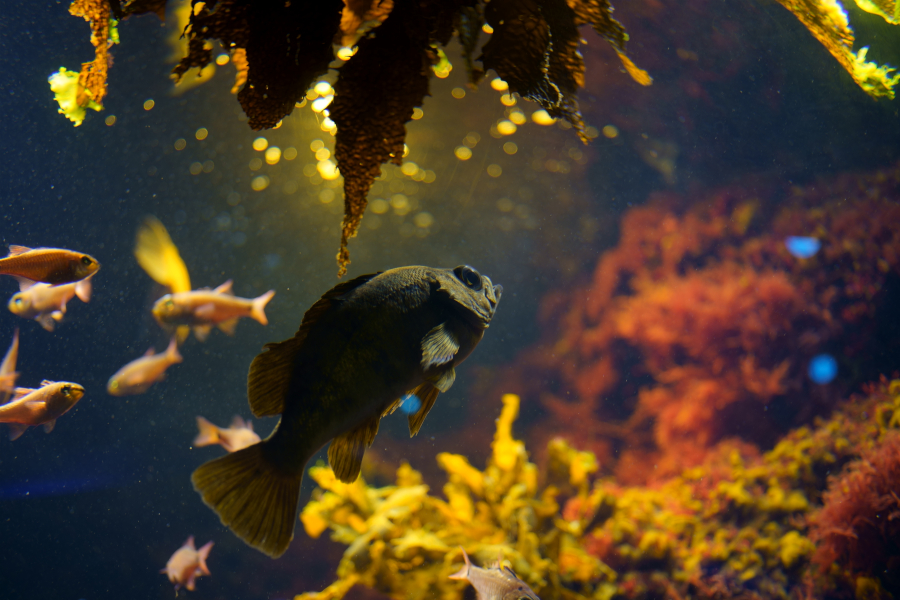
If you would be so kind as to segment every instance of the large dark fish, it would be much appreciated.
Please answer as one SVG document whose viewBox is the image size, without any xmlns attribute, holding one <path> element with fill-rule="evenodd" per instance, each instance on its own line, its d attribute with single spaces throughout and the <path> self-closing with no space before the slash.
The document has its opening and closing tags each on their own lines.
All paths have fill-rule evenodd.
<svg viewBox="0 0 900 600">
<path fill-rule="evenodd" d="M 192 474 L 193 485 L 226 526 L 247 543 L 275 558 L 289 547 L 297 517 L 300 485 L 307 461 L 330 440 L 328 459 L 337 477 L 348 484 L 357 478 L 364 452 L 373 443 L 381 417 L 393 411 L 408 393 L 418 396 L 422 407 L 408 417 L 411 436 L 416 434 L 440 392 L 447 392 L 455 380 L 455 368 L 474 350 L 493 317 L 502 289 L 467 265 L 448 270 L 415 265 L 363 276 L 334 287 L 308 310 L 295 337 L 283 342 L 267 344 L 251 365 L 248 380 L 248 397 L 254 416 L 283 415 L 275 431 L 262 442 L 202 465 Z"/>
</svg>

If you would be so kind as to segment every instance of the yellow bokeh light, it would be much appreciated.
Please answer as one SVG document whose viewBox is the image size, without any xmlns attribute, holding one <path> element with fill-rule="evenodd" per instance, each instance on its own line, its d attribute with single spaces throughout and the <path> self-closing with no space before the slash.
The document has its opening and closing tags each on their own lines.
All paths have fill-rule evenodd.
<svg viewBox="0 0 900 600">
<path fill-rule="evenodd" d="M 293 160 L 297 157 L 298 153 L 296 147 L 289 147 L 284 150 L 283 154 L 283 158 L 288 161 Z"/>
<path fill-rule="evenodd" d="M 320 125 L 320 130 L 327 132 L 331 132 L 332 136 L 336 130 L 336 126 L 334 122 L 329 118 L 325 118 Z"/>
<path fill-rule="evenodd" d="M 503 144 L 503 148 L 504 152 L 510 155 L 515 155 L 518 149 L 517 146 L 514 142 L 509 141 Z"/>
<path fill-rule="evenodd" d="M 115 124 L 116 122 L 116 116 L 114 115 L 110 115 L 106 117 L 105 122 L 106 126 L 111 126 Z"/>
<path fill-rule="evenodd" d="M 436 179 L 436 175 L 433 171 L 429 170 L 425 170 L 424 176 L 422 180 L 425 183 L 433 183 Z"/>
<path fill-rule="evenodd" d="M 394 211 L 399 216 L 404 216 L 409 213 L 412 208 L 406 195 L 397 193 L 393 195 L 390 200 L 390 204 Z"/>
<path fill-rule="evenodd" d="M 261 191 L 266 189 L 269 185 L 270 181 L 268 177 L 264 175 L 259 175 L 261 176 L 254 177 L 251 182 L 251 188 L 255 191 Z"/>
<path fill-rule="evenodd" d="M 531 117 L 533 122 L 539 125 L 545 125 L 543 126 L 551 125 L 556 122 L 556 119 L 550 116 L 546 110 L 539 110 L 532 113 Z"/>
<path fill-rule="evenodd" d="M 618 129 L 613 125 L 607 125 L 602 128 L 602 132 L 604 136 L 610 139 L 616 138 L 619 134 Z"/>
<path fill-rule="evenodd" d="M 230 60 L 230 56 L 225 53 L 221 53 L 216 57 L 215 61 L 217 65 L 222 66 L 226 65 Z"/>
<path fill-rule="evenodd" d="M 332 160 L 328 159 L 328 160 L 319 161 L 316 167 L 319 174 L 324 180 L 333 180 L 340 176 L 340 173 L 335 164 Z"/>
<path fill-rule="evenodd" d="M 208 137 L 208 130 L 205 128 L 199 128 L 195 133 L 195 135 L 196 139 L 201 141 L 204 140 Z"/>
<path fill-rule="evenodd" d="M 459 146 L 455 149 L 454 153 L 457 158 L 464 161 L 469 159 L 472 155 L 472 150 L 465 146 Z"/>
<path fill-rule="evenodd" d="M 499 78 L 496 78 L 491 81 L 490 85 L 493 90 L 500 92 L 504 92 L 508 90 L 508 84 L 503 80 Z"/>
<path fill-rule="evenodd" d="M 321 96 L 332 95 L 333 91 L 331 84 L 326 81 L 319 81 L 313 88 L 315 92 Z"/>
<path fill-rule="evenodd" d="M 502 169 L 500 165 L 496 164 L 492 164 L 487 167 L 487 172 L 490 176 L 495 178 L 500 176 L 502 173 Z"/>
<path fill-rule="evenodd" d="M 186 146 L 186 140 L 183 138 L 178 138 L 174 143 L 174 147 L 176 151 L 180 151 L 184 149 Z"/>
<path fill-rule="evenodd" d="M 514 106 L 517 102 L 515 97 L 511 94 L 508 93 L 501 96 L 501 103 L 505 106 Z"/>
<path fill-rule="evenodd" d="M 418 227 L 423 228 L 427 228 L 431 226 L 434 222 L 434 217 L 430 213 L 426 212 L 417 213 L 413 219 L 414 224 Z"/>
<path fill-rule="evenodd" d="M 266 138 L 262 137 L 257 137 L 252 143 L 252 148 L 257 151 L 264 151 L 268 146 L 268 142 Z"/>
<path fill-rule="evenodd" d="M 315 153 L 319 150 L 324 147 L 324 142 L 320 139 L 314 139 L 310 144 L 310 150 Z"/>
<path fill-rule="evenodd" d="M 334 191 L 329 188 L 325 188 L 320 191 L 318 197 L 322 204 L 328 204 L 334 200 L 336 195 Z"/>
<path fill-rule="evenodd" d="M 357 51 L 357 47 L 341 47 L 336 54 L 339 59 L 343 61 L 349 60 Z"/>
<path fill-rule="evenodd" d="M 517 126 L 512 122 L 508 120 L 504 120 L 497 123 L 497 131 L 502 135 L 511 135 L 516 132 Z"/>
<path fill-rule="evenodd" d="M 587 126 L 584 130 L 585 136 L 591 139 L 597 138 L 600 133 L 596 127 L 592 126 Z"/>
<path fill-rule="evenodd" d="M 404 143 L 402 157 L 405 158 L 409 153 L 409 149 L 408 145 Z"/>
<path fill-rule="evenodd" d="M 509 115 L 509 120 L 518 125 L 522 125 L 526 123 L 527 119 L 524 113 L 520 110 L 516 109 L 511 111 Z"/>
<path fill-rule="evenodd" d="M 262 161 L 259 157 L 255 157 L 250 160 L 248 166 L 250 170 L 255 171 L 259 170 L 262 166 Z"/>
<path fill-rule="evenodd" d="M 327 95 L 317 99 L 313 101 L 311 107 L 314 112 L 318 113 L 323 111 L 332 101 L 334 97 L 333 95 Z"/>
<path fill-rule="evenodd" d="M 190 165 L 189 170 L 192 175 L 197 175 L 201 173 L 203 169 L 202 165 L 203 164 L 199 162 L 195 162 Z"/>
<path fill-rule="evenodd" d="M 489 24 L 485 23 L 484 25 L 483 23 L 482 29 L 485 33 L 489 35 L 493 33 L 493 29 Z"/>
<path fill-rule="evenodd" d="M 413 110 L 412 118 L 413 120 L 417 120 L 421 119 L 424 115 L 424 111 L 420 108 L 416 106 Z"/>
<path fill-rule="evenodd" d="M 152 99 L 147 99 L 143 104 L 143 108 L 147 111 L 153 109 L 155 105 L 155 101 Z"/>
<path fill-rule="evenodd" d="M 454 98 L 461 99 L 465 97 L 466 93 L 465 89 L 464 89 L 460 87 L 456 87 L 451 90 L 451 94 Z"/>
<path fill-rule="evenodd" d="M 497 202 L 497 207 L 500 211 L 505 212 L 510 212 L 514 209 L 514 204 L 508 197 L 502 197 Z"/>
<path fill-rule="evenodd" d="M 375 214 L 383 214 L 387 212 L 390 207 L 389 203 L 385 200 L 381 198 L 377 198 L 369 204 L 369 209 Z"/>
<path fill-rule="evenodd" d="M 281 158 L 282 153 L 281 149 L 276 146 L 273 146 L 268 148 L 265 152 L 265 159 L 268 164 L 271 165 L 277 164 Z"/>
<path fill-rule="evenodd" d="M 327 160 L 332 156 L 330 150 L 324 147 L 320 147 L 315 153 L 315 156 L 318 161 L 322 161 Z"/>
<path fill-rule="evenodd" d="M 401 167 L 401 172 L 405 175 L 411 177 L 415 175 L 419 170 L 419 168 L 417 164 L 413 162 L 405 162 Z"/>
</svg>

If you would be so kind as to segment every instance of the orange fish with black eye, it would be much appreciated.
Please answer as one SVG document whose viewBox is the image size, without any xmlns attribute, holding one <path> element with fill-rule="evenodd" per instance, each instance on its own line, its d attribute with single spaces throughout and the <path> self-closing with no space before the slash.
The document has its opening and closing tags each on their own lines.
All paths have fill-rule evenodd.
<svg viewBox="0 0 900 600">
<path fill-rule="evenodd" d="M 155 383 L 164 379 L 165 371 L 171 366 L 182 362 L 183 358 L 178 351 L 176 338 L 173 336 L 166 351 L 156 354 L 152 346 L 143 356 L 128 363 L 113 375 L 108 381 L 107 390 L 110 395 L 120 396 L 141 394 L 145 392 Z"/>
<path fill-rule="evenodd" d="M 195 580 L 202 575 L 210 575 L 206 562 L 210 551 L 214 544 L 211 540 L 198 550 L 195 546 L 194 537 L 190 536 L 182 547 L 177 550 L 167 562 L 166 567 L 159 572 L 168 575 L 169 581 L 175 583 L 176 596 L 179 589 L 183 586 L 190 591 L 195 590 Z"/>
<path fill-rule="evenodd" d="M 196 337 L 202 342 L 207 338 L 213 326 L 217 326 L 228 335 L 233 334 L 238 319 L 242 317 L 250 317 L 263 325 L 267 325 L 268 321 L 264 311 L 266 305 L 276 293 L 273 289 L 254 299 L 235 297 L 232 292 L 232 280 L 228 281 L 213 290 L 205 289 L 169 294 L 158 299 L 152 308 L 152 312 L 157 321 L 164 326 L 192 326 Z"/>
<path fill-rule="evenodd" d="M 23 246 L 9 245 L 10 252 L 7 257 L 0 259 L 0 275 L 7 275 L 36 282 L 57 285 L 72 283 L 85 279 L 100 269 L 100 265 L 96 259 L 87 254 L 64 249 L 50 248 L 39 248 L 33 249 Z"/>
<path fill-rule="evenodd" d="M 41 387 L 36 389 L 24 388 L 16 388 L 13 399 L 0 407 L 0 422 L 9 424 L 10 430 L 10 439 L 14 440 L 21 436 L 29 426 L 43 425 L 47 433 L 52 431 L 58 418 L 70 410 L 84 396 L 84 388 L 77 383 L 65 382 L 53 382 L 45 380 L 41 382 Z"/>
</svg>

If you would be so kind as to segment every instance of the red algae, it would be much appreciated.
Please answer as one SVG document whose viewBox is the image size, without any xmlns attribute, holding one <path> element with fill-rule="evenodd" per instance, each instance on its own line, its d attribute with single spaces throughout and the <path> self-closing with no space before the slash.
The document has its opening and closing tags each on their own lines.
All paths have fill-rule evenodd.
<svg viewBox="0 0 900 600">
<path fill-rule="evenodd" d="M 820 512 L 812 518 L 810 537 L 818 546 L 812 560 L 826 571 L 837 565 L 859 590 L 861 577 L 870 585 L 878 580 L 879 586 L 895 596 L 900 592 L 900 580 L 889 575 L 900 562 L 900 500 L 898 496 L 900 477 L 900 435 L 895 433 L 846 467 L 841 475 L 832 479 L 824 497 L 824 505 Z"/>
<path fill-rule="evenodd" d="M 838 176 L 801 188 L 756 190 L 735 186 L 686 198 L 673 194 L 654 194 L 646 205 L 629 210 L 622 218 L 619 244 L 601 256 L 589 281 L 546 296 L 539 316 L 545 336 L 502 372 L 492 392 L 515 392 L 543 408 L 543 416 L 532 429 L 538 447 L 562 430 L 575 447 L 595 452 L 606 473 L 613 472 L 621 482 L 634 484 L 665 477 L 702 462 L 715 444 L 731 438 L 749 452 L 770 447 L 786 432 L 832 410 L 843 391 L 898 365 L 873 362 L 872 356 L 890 357 L 897 341 L 875 334 L 900 270 L 900 166 L 871 174 Z M 810 359 L 822 352 L 834 353 L 841 367 L 839 378 L 827 387 L 811 382 L 806 372 Z M 821 242 L 821 251 L 809 258 L 793 257 L 784 243 L 788 236 L 812 236 Z"/>
</svg>

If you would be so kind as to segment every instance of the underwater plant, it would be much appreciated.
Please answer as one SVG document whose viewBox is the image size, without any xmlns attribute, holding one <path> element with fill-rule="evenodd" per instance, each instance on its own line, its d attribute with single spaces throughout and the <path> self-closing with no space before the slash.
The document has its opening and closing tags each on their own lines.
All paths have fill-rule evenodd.
<svg viewBox="0 0 900 600">
<path fill-rule="evenodd" d="M 190 68 L 203 68 L 212 62 L 212 41 L 217 40 L 238 59 L 238 99 L 254 131 L 275 127 L 303 101 L 310 86 L 331 68 L 338 68 L 333 102 L 325 114 L 336 125 L 335 158 L 344 180 L 344 215 L 338 263 L 340 277 L 349 263 L 348 241 L 356 235 L 367 204 L 367 194 L 384 163 L 402 163 L 407 123 L 429 93 L 429 82 L 435 71 L 449 68 L 449 61 L 443 49 L 455 35 L 461 43 L 471 85 L 475 86 L 489 69 L 495 71 L 512 92 L 538 103 L 553 117 L 570 122 L 584 142 L 588 141 L 576 99 L 577 90 L 584 85 L 585 68 L 578 46 L 582 39 L 577 27 L 588 24 L 613 47 L 626 71 L 641 85 L 649 85 L 652 79 L 629 59 L 624 51 L 628 37 L 622 25 L 612 17 L 613 7 L 607 0 L 514 0 L 433 2 L 414 0 L 330 0 L 312 3 L 249 3 L 244 0 L 218 0 L 194 3 L 186 33 L 189 52 L 173 70 L 177 82 Z M 118 19 L 149 12 L 164 14 L 166 1 L 77 0 L 76 4 L 90 3 L 92 29 L 105 54 L 105 24 L 111 22 L 110 10 Z M 491 34 L 479 57 L 473 60 L 482 30 Z M 336 41 L 355 50 L 334 55 L 332 44 Z M 96 62 L 104 59 L 102 77 L 104 87 L 107 63 L 98 45 Z"/>
<path fill-rule="evenodd" d="M 565 430 L 573 444 L 596 453 L 606 469 L 614 470 L 625 482 L 638 483 L 637 477 L 665 477 L 702 463 L 708 450 L 721 440 L 736 437 L 757 447 L 770 447 L 785 431 L 831 409 L 839 390 L 897 365 L 884 364 L 874 368 L 869 356 L 889 356 L 893 338 L 875 335 L 878 310 L 888 310 L 900 268 L 900 166 L 868 175 L 840 178 L 793 191 L 775 208 L 766 208 L 781 195 L 775 188 L 761 191 L 727 188 L 693 198 L 657 193 L 646 206 L 631 209 L 623 216 L 619 245 L 600 256 L 590 282 L 545 297 L 541 317 L 546 332 L 543 340 L 521 354 L 486 395 L 503 388 L 544 406 L 545 414 L 534 432 L 544 440 L 554 432 Z M 830 384 L 831 394 L 808 377 L 808 363 L 825 349 L 838 349 L 838 377 Z M 822 248 L 810 258 L 797 258 L 786 248 L 785 239 L 797 235 L 814 236 Z"/>
<path fill-rule="evenodd" d="M 332 539 L 347 546 L 337 570 L 338 580 L 320 592 L 300 594 L 295 600 L 341 599 L 355 584 L 365 585 L 394 598 L 462 598 L 463 586 L 448 577 L 460 568 L 464 550 L 483 563 L 496 561 L 498 553 L 541 598 L 775 598 L 808 597 L 836 585 L 835 573 L 813 576 L 816 547 L 810 538 L 806 518 L 820 507 L 827 472 L 834 472 L 900 432 L 900 380 L 883 380 L 867 387 L 867 396 L 851 398 L 830 418 L 791 432 L 761 457 L 731 442 L 718 443 L 703 464 L 648 486 L 627 486 L 608 478 L 593 479 L 599 466 L 593 454 L 577 450 L 560 437 L 549 442 L 546 468 L 541 474 L 511 430 L 518 411 L 519 397 L 505 394 L 490 457 L 483 471 L 471 465 L 465 456 L 443 453 L 436 457 L 447 478 L 442 499 L 431 494 L 420 473 L 404 462 L 397 471 L 395 484 L 379 488 L 369 487 L 362 478 L 349 485 L 338 482 L 329 468 L 319 465 L 309 471 L 319 488 L 300 516 L 308 535 L 315 538 L 330 529 Z"/>
</svg>

